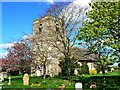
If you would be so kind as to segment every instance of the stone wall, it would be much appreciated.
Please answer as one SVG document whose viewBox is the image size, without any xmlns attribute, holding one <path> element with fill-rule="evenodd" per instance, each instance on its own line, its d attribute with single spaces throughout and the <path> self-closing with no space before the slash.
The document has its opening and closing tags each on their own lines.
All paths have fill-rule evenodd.
<svg viewBox="0 0 120 90">
<path fill-rule="evenodd" d="M 61 21 L 55 20 L 57 19 L 49 15 L 47 15 L 39 19 L 34 21 L 33 28 L 33 41 L 32 45 L 33 43 L 32 47 L 33 46 L 32 50 L 33 54 L 33 60 L 37 65 L 37 66 L 41 67 L 42 65 L 41 61 L 43 61 L 43 63 L 46 59 L 46 74 L 50 75 L 52 74 L 50 73 L 55 74 L 51 76 L 57 75 L 58 75 L 58 74 L 60 71 L 61 70 L 56 68 L 60 68 L 59 65 L 59 60 L 61 53 L 58 49 L 54 47 L 54 44 L 58 43 L 56 44 L 60 45 L 59 41 L 57 41 L 57 31 L 56 26 L 59 26 L 60 22 Z M 55 70 L 56 69 L 58 70 Z"/>
</svg>

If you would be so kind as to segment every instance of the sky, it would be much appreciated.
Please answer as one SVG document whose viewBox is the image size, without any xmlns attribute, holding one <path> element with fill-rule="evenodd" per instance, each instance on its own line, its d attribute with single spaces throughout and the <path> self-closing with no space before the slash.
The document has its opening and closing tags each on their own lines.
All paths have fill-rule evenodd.
<svg viewBox="0 0 120 90">
<path fill-rule="evenodd" d="M 49 8 L 52 3 L 53 5 L 56 1 L 59 2 L 72 2 L 74 1 L 75 4 L 84 5 L 82 6 L 87 5 L 89 4 L 87 3 L 91 1 L 90 0 L 2 0 L 2 4 L 0 1 L 0 58 L 6 56 L 8 52 L 3 48 L 5 48 L 9 47 L 13 45 L 13 43 L 18 41 L 26 35 L 24 34 L 31 34 L 32 32 L 32 27 L 33 29 L 32 25 L 34 20 L 40 18 L 41 15 L 45 14 L 45 11 Z"/>
<path fill-rule="evenodd" d="M 32 3 L 33 0 L 24 0 L 24 3 L 23 0 L 16 0 L 18 1 L 12 0 L 2 0 L 2 4 L 0 4 L 1 8 L 1 12 L 0 10 L 2 17 L 2 23 L 1 25 L 2 29 L 0 31 L 2 31 L 1 33 L 1 37 L 2 39 L 0 43 L 0 57 L 4 56 L 8 53 L 7 52 L 4 48 L 5 48 L 9 47 L 13 45 L 13 43 L 18 41 L 22 38 L 23 38 L 25 34 L 31 34 L 32 32 L 32 27 L 33 29 L 32 25 L 34 20 L 40 18 L 41 15 L 45 14 L 45 12 L 50 6 L 50 5 L 55 3 L 55 1 L 60 2 L 71 2 L 75 1 L 75 4 L 80 4 L 82 5 L 87 4 L 85 3 L 91 0 L 86 0 L 86 2 L 84 2 L 81 0 L 34 0 L 34 3 L 33 1 Z"/>
<path fill-rule="evenodd" d="M 12 43 L 17 41 L 22 38 L 25 34 L 31 34 L 32 32 L 32 28 L 33 20 L 40 18 L 41 15 L 45 13 L 46 9 L 49 8 L 49 7 L 51 3 L 41 2 L 2 2 L 2 43 L 0 43 L 0 54 L 2 55 L 6 53 L 7 52 L 3 49 L 5 48 L 12 45 Z"/>
</svg>

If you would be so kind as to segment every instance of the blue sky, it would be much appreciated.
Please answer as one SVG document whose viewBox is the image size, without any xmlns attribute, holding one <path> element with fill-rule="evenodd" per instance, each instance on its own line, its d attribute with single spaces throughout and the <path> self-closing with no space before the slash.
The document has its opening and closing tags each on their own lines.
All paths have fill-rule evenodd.
<svg viewBox="0 0 120 90">
<path fill-rule="evenodd" d="M 7 53 L 3 48 L 7 47 L 12 45 L 13 42 L 15 42 L 20 39 L 24 36 L 24 33 L 29 34 L 33 33 L 32 32 L 32 28 L 33 20 L 36 19 L 40 18 L 40 16 L 44 14 L 47 9 L 52 3 L 53 5 L 53 0 L 47 0 L 50 2 L 44 2 L 45 1 L 43 0 L 43 2 L 3 2 L 2 1 L 2 5 L 0 1 L 0 21 L 1 19 L 1 11 L 2 13 L 2 22 L 0 22 L 0 26 L 1 24 L 2 26 L 2 34 L 1 32 L 1 25 L 0 27 L 0 39 L 1 39 L 1 33 L 2 35 L 2 43 L 1 40 L 0 40 L 0 58 L 3 55 L 7 54 Z M 80 0 L 77 0 L 76 4 L 80 4 L 82 5 L 86 4 L 88 0 L 84 1 Z M 60 1 L 64 1 L 66 0 L 62 0 Z M 70 1 L 74 1 L 76 0 L 72 0 Z"/>
<path fill-rule="evenodd" d="M 32 28 L 33 20 L 36 19 L 40 18 L 41 15 L 43 15 L 49 6 L 57 1 L 58 2 L 74 2 L 74 4 L 79 5 L 83 5 L 81 6 L 88 5 L 89 0 L 84 1 L 82 0 L 23 0 L 25 1 L 21 0 L 22 1 L 18 0 L 2 0 L 2 44 L 0 41 L 0 58 L 2 55 L 6 55 L 7 53 L 3 48 L 9 47 L 14 44 L 12 43 L 15 42 L 22 38 L 25 34 L 31 34 L 32 32 Z M 35 2 L 32 2 L 33 1 Z"/>
<path fill-rule="evenodd" d="M 13 43 L 14 42 L 18 41 L 20 39 L 24 36 L 24 32 L 26 34 L 31 34 L 32 32 L 32 28 L 33 20 L 36 19 L 40 18 L 41 15 L 45 13 L 46 9 L 49 8 L 50 5 L 56 2 L 72 2 L 76 1 L 75 5 L 76 4 L 81 5 L 85 5 L 89 3 L 87 2 L 91 0 L 82 1 L 84 0 L 2 0 L 2 11 L 1 10 L 0 12 L 2 12 L 2 26 L 2 30 L 0 30 L 1 31 L 3 32 L 1 33 L 0 34 L 2 34 L 2 42 L 0 42 L 0 57 L 7 54 L 7 52 L 2 48 L 5 48 L 11 46 Z M 0 11 L 1 9 L 1 8 L 0 6 Z M 0 5 L 1 6 L 1 2 Z"/>
<path fill-rule="evenodd" d="M 5 37 L 3 38 L 2 39 L 2 43 L 7 43 L 12 40 L 11 39 L 11 38 L 16 39 L 18 39 L 23 36 L 23 33 L 32 33 L 32 27 L 33 21 L 34 19 L 38 19 L 40 16 L 41 15 L 42 15 L 49 6 L 49 4 L 42 2 L 43 3 L 37 2 L 3 2 L 2 5 L 2 37 Z"/>
<path fill-rule="evenodd" d="M 16 41 L 23 37 L 24 35 L 24 33 L 29 34 L 33 33 L 32 32 L 32 28 L 33 20 L 36 19 L 40 18 L 41 15 L 45 13 L 46 9 L 49 8 L 49 7 L 51 3 L 41 2 L 2 2 L 2 43 L 0 43 L 0 53 L 2 54 L 6 52 L 3 48 L 11 45 L 11 43 Z"/>
</svg>

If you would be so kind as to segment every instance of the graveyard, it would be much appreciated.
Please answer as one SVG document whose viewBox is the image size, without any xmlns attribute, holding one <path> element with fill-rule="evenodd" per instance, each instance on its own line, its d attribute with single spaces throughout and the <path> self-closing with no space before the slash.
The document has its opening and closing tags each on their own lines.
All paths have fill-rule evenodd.
<svg viewBox="0 0 120 90">
<path fill-rule="evenodd" d="M 51 77 L 47 76 L 46 79 L 43 79 L 42 76 L 30 76 L 32 75 L 28 74 L 27 78 L 25 78 L 26 74 L 25 75 L 11 76 L 8 77 L 7 75 L 7 78 L 4 78 L 3 84 L 2 86 L 3 90 L 5 90 L 9 88 L 10 89 L 16 89 L 16 90 L 20 88 L 23 88 L 27 90 L 28 89 L 35 88 L 39 88 L 44 90 L 51 89 L 58 90 L 60 88 L 69 89 L 74 90 L 76 86 L 75 86 L 77 82 L 81 82 L 83 90 L 91 90 L 91 87 L 94 80 L 95 84 L 95 88 L 96 87 L 99 89 L 105 88 L 106 89 L 112 88 L 118 90 L 119 90 L 120 86 L 119 87 L 120 83 L 119 81 L 120 79 L 119 73 L 120 75 L 120 70 L 115 70 L 114 72 L 110 72 L 106 74 L 103 76 L 102 74 L 90 75 L 80 75 L 82 76 L 77 75 L 71 76 L 71 78 L 69 81 L 66 76 L 61 76 Z M 27 80 L 27 84 L 26 82 Z"/>
<path fill-rule="evenodd" d="M 106 3 L 102 2 L 90 2 L 85 5 L 80 4 L 80 0 L 76 0 L 72 2 L 58 3 L 54 3 L 54 0 L 51 4 L 47 3 L 38 3 L 40 2 L 32 3 L 20 3 L 20 4 L 12 2 L 13 3 L 9 5 L 15 8 L 12 9 L 21 9 L 21 14 L 19 10 L 11 10 L 13 14 L 10 16 L 8 14 L 2 15 L 7 17 L 12 17 L 13 21 L 15 19 L 14 23 L 10 20 L 12 28 L 8 28 L 6 24 L 3 25 L 3 27 L 7 27 L 3 31 L 7 30 L 11 30 L 11 33 L 14 32 L 15 34 L 9 34 L 15 36 L 11 43 L 8 43 L 8 37 L 4 43 L 0 44 L 0 47 L 4 47 L 2 50 L 3 54 L 0 53 L 1 57 L 0 58 L 0 90 L 8 90 L 6 89 L 15 90 L 33 90 L 31 89 L 40 90 L 68 90 L 66 89 L 75 90 L 120 90 L 120 31 L 118 27 L 119 25 L 119 6 L 120 2 L 108 2 L 105 0 Z M 9 7 L 8 3 L 4 3 L 4 7 L 9 10 Z M 26 31 L 23 37 L 19 31 L 21 30 Z M 38 15 L 39 7 L 41 8 L 39 18 Z M 13 15 L 16 15 L 18 15 L 17 20 Z M 8 23 L 8 19 L 4 19 L 6 23 Z M 7 33 L 3 40 L 7 35 L 10 37 L 7 31 Z M 30 12 L 26 9 L 27 5 Z M 36 6 L 36 8 L 31 8 L 32 6 Z M 19 39 L 16 39 L 18 35 Z M 84 2 L 81 1 L 81 3 L 86 3 Z M 14 7 L 14 5 L 17 6 L 19 7 Z M 23 8 L 23 13 L 21 8 Z M 23 5 L 24 7 L 20 7 Z M 15 29 L 13 28 L 18 27 Z M 26 15 L 23 14 L 26 13 Z"/>
</svg>

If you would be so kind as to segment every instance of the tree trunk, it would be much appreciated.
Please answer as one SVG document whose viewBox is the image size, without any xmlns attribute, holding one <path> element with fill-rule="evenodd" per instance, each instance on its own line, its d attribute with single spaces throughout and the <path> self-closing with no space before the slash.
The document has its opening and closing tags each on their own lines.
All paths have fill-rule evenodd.
<svg viewBox="0 0 120 90">
<path fill-rule="evenodd" d="M 43 79 L 47 78 L 46 77 L 46 65 L 44 63 L 43 68 Z"/>
<path fill-rule="evenodd" d="M 102 73 L 104 76 L 105 73 L 104 66 L 102 64 Z"/>
</svg>

